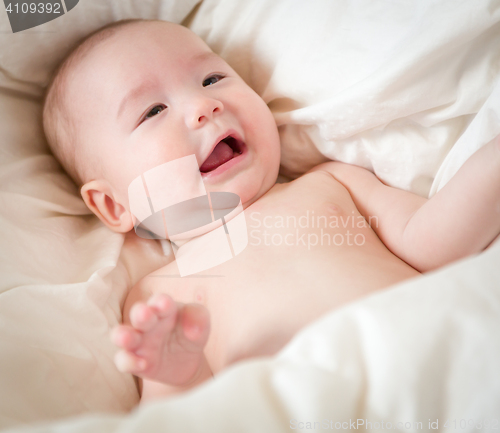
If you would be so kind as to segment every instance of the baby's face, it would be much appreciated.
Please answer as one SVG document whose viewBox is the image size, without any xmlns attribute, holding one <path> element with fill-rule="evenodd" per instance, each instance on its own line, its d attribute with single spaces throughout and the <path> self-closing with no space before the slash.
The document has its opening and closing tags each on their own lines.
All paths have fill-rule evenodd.
<svg viewBox="0 0 500 433">
<path fill-rule="evenodd" d="M 83 59 L 69 85 L 68 96 L 81 140 L 97 156 L 102 166 L 100 172 L 113 194 L 113 199 L 129 209 L 127 191 L 132 180 L 154 167 L 190 155 L 195 155 L 207 191 L 223 191 L 237 193 L 245 208 L 272 187 L 278 174 L 280 153 L 278 132 L 275 122 L 266 104 L 236 73 L 226 62 L 212 52 L 208 46 L 192 32 L 180 26 L 158 22 L 150 22 L 129 26 L 96 47 Z M 227 135 L 232 136 L 222 145 L 212 154 L 218 143 Z"/>
</svg>

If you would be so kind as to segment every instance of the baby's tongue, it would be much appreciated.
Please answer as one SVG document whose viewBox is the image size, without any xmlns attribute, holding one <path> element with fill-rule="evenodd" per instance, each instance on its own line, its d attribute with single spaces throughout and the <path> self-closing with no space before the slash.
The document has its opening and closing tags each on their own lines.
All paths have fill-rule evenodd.
<svg viewBox="0 0 500 433">
<path fill-rule="evenodd" d="M 210 155 L 200 168 L 200 172 L 207 172 L 211 171 L 233 158 L 233 151 L 229 145 L 222 141 L 219 142 Z"/>
</svg>

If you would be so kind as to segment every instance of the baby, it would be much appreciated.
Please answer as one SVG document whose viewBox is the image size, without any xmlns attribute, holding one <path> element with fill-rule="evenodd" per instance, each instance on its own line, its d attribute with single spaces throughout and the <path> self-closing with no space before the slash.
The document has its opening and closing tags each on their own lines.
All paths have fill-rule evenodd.
<svg viewBox="0 0 500 433">
<path fill-rule="evenodd" d="M 280 144 L 276 124 L 265 102 L 236 73 L 195 34 L 180 25 L 160 21 L 130 20 L 111 25 L 91 35 L 65 60 L 49 86 L 44 106 L 44 129 L 53 152 L 78 185 L 86 205 L 112 230 L 123 233 L 133 230 L 135 221 L 130 210 L 128 187 L 134 179 L 158 165 L 194 154 L 207 192 L 231 192 L 240 197 L 248 227 L 253 229 L 248 247 L 232 259 L 191 277 L 180 278 L 176 260 L 140 280 L 129 292 L 123 311 L 124 324 L 112 330 L 112 340 L 120 349 L 116 357 L 117 368 L 140 377 L 142 401 L 191 389 L 234 362 L 251 357 L 275 355 L 301 328 L 331 310 L 385 288 L 486 248 L 500 232 L 500 142 L 496 139 L 476 152 L 442 190 L 429 200 L 385 185 L 367 170 L 337 162 L 323 163 L 290 183 L 276 184 L 280 161 Z M 308 215 L 307 226 L 286 223 Z"/>
</svg>

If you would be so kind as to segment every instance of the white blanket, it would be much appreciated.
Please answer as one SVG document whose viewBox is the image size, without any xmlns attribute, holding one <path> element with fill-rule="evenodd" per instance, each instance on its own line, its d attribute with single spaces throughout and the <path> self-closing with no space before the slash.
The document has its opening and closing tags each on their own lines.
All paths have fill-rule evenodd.
<svg viewBox="0 0 500 433">
<path fill-rule="evenodd" d="M 497 365 L 500 354 L 500 273 L 498 268 L 500 249 L 500 244 L 496 249 L 433 274 L 419 278 L 365 299 L 323 317 L 302 331 L 274 358 L 257 359 L 237 364 L 222 373 L 211 382 L 181 397 L 146 404 L 128 416 L 92 415 L 21 431 L 26 432 L 105 433 L 228 432 L 273 432 L 338 430 L 383 431 L 432 431 L 430 423 L 441 431 L 497 431 L 500 427 L 500 370 Z"/>
<path fill-rule="evenodd" d="M 495 85 L 500 86 L 500 7 L 498 1 L 480 0 L 373 1 L 369 0 L 342 1 L 308 0 L 243 2 L 231 0 L 204 1 L 190 26 L 235 67 L 238 73 L 258 91 L 274 112 L 281 133 L 283 174 L 295 177 L 328 158 L 371 168 L 385 183 L 426 196 L 435 192 L 446 183 L 470 154 L 500 133 L 500 89 L 493 93 Z M 446 158 L 452 146 L 455 150 Z"/>
<path fill-rule="evenodd" d="M 282 173 L 294 177 L 329 157 L 371 168 L 388 184 L 429 196 L 444 185 L 473 151 L 500 133 L 500 0 L 421 0 L 417 2 L 358 0 L 201 0 L 163 0 L 121 1 L 83 0 L 67 15 L 36 28 L 12 35 L 6 14 L 0 10 L 0 274 L 0 429 L 31 422 L 50 422 L 33 430 L 79 432 L 142 431 L 258 431 L 313 430 L 301 422 L 343 422 L 362 419 L 372 422 L 371 430 L 382 431 L 381 422 L 422 422 L 425 431 L 429 420 L 456 430 L 473 431 L 473 424 L 489 417 L 490 427 L 476 427 L 480 431 L 492 431 L 491 418 L 500 419 L 500 322 L 500 246 L 443 270 L 393 288 L 326 315 L 299 334 L 277 357 L 238 363 L 199 389 L 170 401 L 151 404 L 127 416 L 139 399 L 133 376 L 118 373 L 112 362 L 114 350 L 109 341 L 109 329 L 121 320 L 121 309 L 127 291 L 141 276 L 167 262 L 157 244 L 111 233 L 85 208 L 76 189 L 49 154 L 41 128 L 40 97 L 54 67 L 72 42 L 108 22 L 130 17 L 161 18 L 184 23 L 206 40 L 269 104 L 279 126 L 282 143 Z M 79 419 L 56 420 L 87 414 Z"/>
</svg>

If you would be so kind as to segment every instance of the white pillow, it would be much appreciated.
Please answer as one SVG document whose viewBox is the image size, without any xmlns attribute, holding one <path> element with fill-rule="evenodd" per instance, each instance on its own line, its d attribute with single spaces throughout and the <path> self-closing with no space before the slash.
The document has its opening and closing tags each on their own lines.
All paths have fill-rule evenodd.
<svg viewBox="0 0 500 433">
<path fill-rule="evenodd" d="M 495 0 L 394 2 L 389 5 L 362 0 L 352 3 L 325 0 L 297 1 L 283 0 L 251 2 L 241 0 L 163 1 L 122 2 L 110 4 L 86 0 L 62 17 L 38 27 L 15 34 L 4 31 L 0 64 L 6 73 L 0 75 L 0 85 L 41 95 L 54 67 L 72 43 L 91 31 L 111 21 L 130 17 L 159 18 L 181 22 L 198 2 L 199 7 L 186 24 L 227 60 L 270 106 L 280 127 L 282 146 L 282 173 L 294 178 L 323 160 L 334 159 L 363 166 L 372 170 L 387 184 L 428 196 L 438 169 L 443 172 L 433 192 L 446 183 L 469 154 L 500 133 L 500 123 L 491 119 L 491 107 L 500 118 L 498 104 L 485 105 L 500 74 L 499 30 L 500 10 L 495 7 Z M 441 167 L 449 151 L 475 118 L 481 125 L 483 135 L 470 138 L 457 151 L 463 156 L 447 162 L 448 167 Z M 1 29 L 10 29 L 6 15 L 0 14 Z"/>
</svg>

